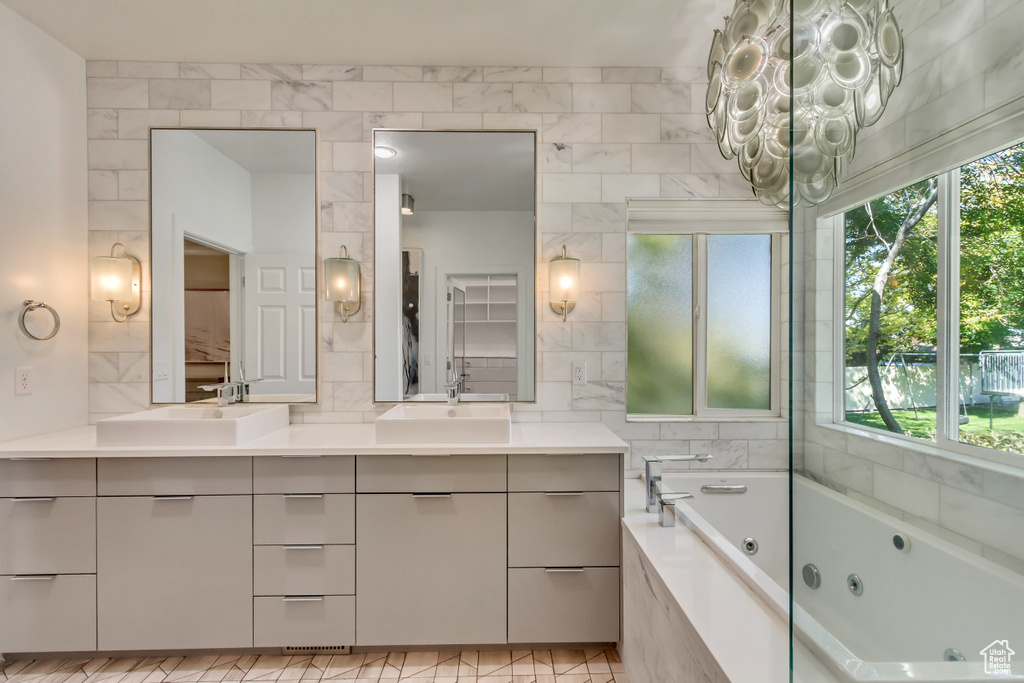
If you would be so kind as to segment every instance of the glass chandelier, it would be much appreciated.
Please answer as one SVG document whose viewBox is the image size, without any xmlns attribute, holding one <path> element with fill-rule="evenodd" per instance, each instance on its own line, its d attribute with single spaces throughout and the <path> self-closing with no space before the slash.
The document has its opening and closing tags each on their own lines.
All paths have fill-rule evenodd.
<svg viewBox="0 0 1024 683">
<path fill-rule="evenodd" d="M 732 15 L 726 18 L 724 30 L 715 32 L 708 60 L 707 117 L 725 159 L 735 158 L 761 202 L 786 208 L 789 203 L 790 150 L 792 152 L 793 206 L 820 204 L 837 188 L 844 165 L 854 157 L 857 131 L 878 121 L 892 92 L 903 77 L 903 37 L 887 0 L 737 0 Z"/>
</svg>

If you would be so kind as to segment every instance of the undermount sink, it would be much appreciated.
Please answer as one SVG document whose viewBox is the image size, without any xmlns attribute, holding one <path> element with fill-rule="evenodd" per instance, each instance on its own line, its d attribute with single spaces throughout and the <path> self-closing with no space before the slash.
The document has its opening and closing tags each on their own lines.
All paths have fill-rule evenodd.
<svg viewBox="0 0 1024 683">
<path fill-rule="evenodd" d="M 97 446 L 222 446 L 237 445 L 267 435 L 289 425 L 289 410 L 287 405 L 264 405 L 234 404 L 222 407 L 207 405 L 170 406 L 99 420 L 96 425 Z"/>
<path fill-rule="evenodd" d="M 396 406 L 379 417 L 375 422 L 376 441 L 380 444 L 467 443 L 509 443 L 511 432 L 510 410 L 508 404 L 481 404 L 448 406 L 444 404 L 424 404 L 410 405 L 404 404 Z"/>
</svg>

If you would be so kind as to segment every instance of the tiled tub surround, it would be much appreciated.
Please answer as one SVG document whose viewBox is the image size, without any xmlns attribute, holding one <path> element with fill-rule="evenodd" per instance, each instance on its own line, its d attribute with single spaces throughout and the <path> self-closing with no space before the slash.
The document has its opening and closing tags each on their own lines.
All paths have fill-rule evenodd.
<svg viewBox="0 0 1024 683">
<path fill-rule="evenodd" d="M 0 467 L 0 537 L 7 551 L 0 560 L 0 652 L 150 652 L 352 645 L 357 647 L 502 646 L 510 643 L 595 644 L 620 640 L 619 526 L 624 443 L 603 426 L 568 424 L 516 424 L 512 444 L 417 447 L 375 445 L 371 425 L 294 425 L 244 447 L 134 450 L 95 447 L 89 427 L 4 444 Z"/>
<path fill-rule="evenodd" d="M 622 654 L 627 674 L 635 681 L 683 681 L 783 683 L 790 680 L 790 649 L 789 622 L 751 591 L 748 585 L 724 564 L 720 557 L 679 519 L 677 527 L 660 527 L 655 514 L 646 513 L 644 483 L 638 479 L 627 479 L 625 490 L 625 512 L 623 520 L 623 633 Z M 826 683 L 838 680 L 799 640 L 792 645 L 796 664 L 793 681 L 804 683 Z"/>
<path fill-rule="evenodd" d="M 321 404 L 292 409 L 293 422 L 368 422 L 387 408 L 371 401 L 373 268 L 371 134 L 372 128 L 538 129 L 537 403 L 514 406 L 513 419 L 520 422 L 602 422 L 631 444 L 634 469 L 645 453 L 714 452 L 714 469 L 784 469 L 787 465 L 787 426 L 783 420 L 755 423 L 729 422 L 629 423 L 625 422 L 625 199 L 629 197 L 750 198 L 750 189 L 733 162 L 722 160 L 703 117 L 705 68 L 620 68 L 368 66 L 88 62 L 89 256 L 102 255 L 118 239 L 143 260 L 149 258 L 148 139 L 149 127 L 314 127 L 320 131 L 321 254 L 334 254 L 343 243 L 362 266 L 364 306 L 348 323 L 341 323 L 332 306 L 322 306 Z M 149 408 L 149 302 L 127 325 L 114 324 L 101 303 L 90 304 L 90 419 Z M 582 260 L 582 297 L 567 323 L 562 323 L 546 303 L 547 262 L 566 244 L 569 254 Z M 587 362 L 587 385 L 572 386 L 569 374 L 574 361 Z M 148 263 L 144 263 L 144 296 L 148 298 Z"/>
</svg>

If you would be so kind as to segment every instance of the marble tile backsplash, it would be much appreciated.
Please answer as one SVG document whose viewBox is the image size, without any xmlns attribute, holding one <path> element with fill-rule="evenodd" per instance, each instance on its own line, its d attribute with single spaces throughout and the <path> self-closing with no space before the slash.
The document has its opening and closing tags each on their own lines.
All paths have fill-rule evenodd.
<svg viewBox="0 0 1024 683">
<path fill-rule="evenodd" d="M 625 417 L 625 198 L 630 197 L 751 198 L 749 187 L 734 165 L 721 158 L 702 115 L 706 79 L 703 68 L 614 68 L 383 66 L 164 63 L 88 61 L 89 256 L 105 254 L 114 240 L 126 243 L 131 253 L 149 258 L 148 139 L 149 127 L 314 127 L 320 131 L 321 252 L 332 253 L 343 243 L 362 265 L 364 305 L 348 323 L 342 323 L 331 306 L 323 307 L 321 326 L 321 403 L 292 409 L 293 422 L 369 422 L 390 406 L 372 404 L 372 219 L 371 130 L 376 127 L 481 129 L 520 128 L 538 130 L 537 403 L 515 405 L 515 421 L 601 421 L 631 444 L 634 468 L 644 453 L 714 452 L 716 467 L 784 469 L 788 462 L 788 426 L 783 420 L 749 425 L 717 422 L 627 423 Z M 90 419 L 149 408 L 149 337 L 148 300 L 141 314 L 123 326 L 109 322 L 104 305 L 93 305 L 90 318 Z M 563 245 L 583 261 L 581 302 L 565 324 L 546 305 L 546 264 Z M 572 387 L 569 372 L 574 360 L 587 362 L 588 385 Z M 144 264 L 144 297 L 149 297 L 148 263 Z"/>
</svg>

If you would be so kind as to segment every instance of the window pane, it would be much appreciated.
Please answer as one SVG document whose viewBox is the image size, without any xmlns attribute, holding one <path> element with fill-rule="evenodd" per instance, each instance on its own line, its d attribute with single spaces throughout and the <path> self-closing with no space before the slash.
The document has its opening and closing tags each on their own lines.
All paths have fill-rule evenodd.
<svg viewBox="0 0 1024 683">
<path fill-rule="evenodd" d="M 712 409 L 770 410 L 771 326 L 771 237 L 767 235 L 710 235 L 707 242 L 707 407 Z"/>
<path fill-rule="evenodd" d="M 931 177 L 845 213 L 845 409 L 848 422 L 934 440 L 936 431 L 936 370 L 937 180 Z"/>
<path fill-rule="evenodd" d="M 692 235 L 629 235 L 627 245 L 627 337 L 627 413 L 638 414 L 686 415 L 693 413 L 692 381 Z"/>
<path fill-rule="evenodd" d="M 1007 451 L 1024 452 L 1024 413 L 1020 399 L 1024 394 L 1024 222 L 1024 145 L 1017 145 L 964 166 L 960 169 L 960 322 L 959 441 Z"/>
</svg>

